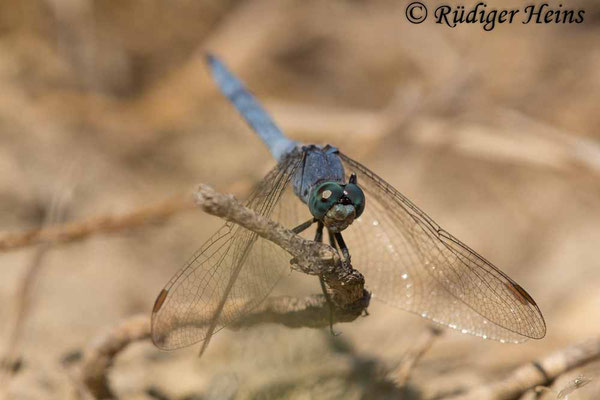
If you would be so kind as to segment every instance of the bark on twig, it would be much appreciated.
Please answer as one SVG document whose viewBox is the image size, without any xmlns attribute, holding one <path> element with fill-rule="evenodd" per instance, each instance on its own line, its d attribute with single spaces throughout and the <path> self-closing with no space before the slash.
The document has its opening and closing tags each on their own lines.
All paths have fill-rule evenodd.
<svg viewBox="0 0 600 400">
<path fill-rule="evenodd" d="M 600 338 L 595 338 L 560 350 L 535 362 L 524 365 L 516 369 L 505 378 L 474 389 L 464 394 L 449 398 L 453 400 L 498 400 L 515 398 L 529 389 L 539 385 L 546 385 L 562 374 L 576 367 L 596 359 L 600 358 Z"/>
</svg>

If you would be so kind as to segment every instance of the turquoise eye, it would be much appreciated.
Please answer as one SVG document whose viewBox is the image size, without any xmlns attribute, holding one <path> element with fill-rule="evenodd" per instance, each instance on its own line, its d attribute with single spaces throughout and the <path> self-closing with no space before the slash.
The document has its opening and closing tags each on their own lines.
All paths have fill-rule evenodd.
<svg viewBox="0 0 600 400">
<path fill-rule="evenodd" d="M 309 200 L 309 210 L 314 217 L 318 219 L 322 219 L 331 207 L 337 203 L 344 194 L 344 190 L 342 186 L 335 182 L 326 182 L 319 185 L 313 192 Z"/>
<path fill-rule="evenodd" d="M 345 194 L 350 200 L 355 209 L 356 217 L 357 219 L 361 215 L 364 210 L 366 201 L 364 193 L 360 187 L 356 184 L 352 183 L 345 184 L 344 190 Z"/>
</svg>

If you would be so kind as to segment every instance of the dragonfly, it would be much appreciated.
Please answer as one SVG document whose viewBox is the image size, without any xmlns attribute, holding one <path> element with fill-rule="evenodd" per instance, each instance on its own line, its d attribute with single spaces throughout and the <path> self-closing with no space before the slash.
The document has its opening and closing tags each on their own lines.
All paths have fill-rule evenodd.
<svg viewBox="0 0 600 400">
<path fill-rule="evenodd" d="M 519 343 L 529 339 L 542 339 L 546 332 L 545 321 L 535 301 L 521 286 L 494 265 L 442 228 L 406 197 L 371 170 L 331 145 L 302 144 L 286 137 L 259 102 L 216 56 L 207 55 L 207 63 L 218 87 L 269 149 L 277 164 L 257 185 L 245 204 L 257 213 L 318 241 L 323 241 L 324 230 L 328 235 L 330 245 L 340 253 L 345 262 L 352 262 L 365 277 L 365 284 L 374 299 L 405 310 L 464 333 L 498 341 Z M 214 333 L 241 319 L 266 299 L 280 280 L 290 269 L 290 255 L 275 244 L 229 221 L 209 238 L 159 293 L 152 310 L 151 335 L 154 344 L 161 349 L 172 350 L 202 342 L 201 355 Z"/>
</svg>

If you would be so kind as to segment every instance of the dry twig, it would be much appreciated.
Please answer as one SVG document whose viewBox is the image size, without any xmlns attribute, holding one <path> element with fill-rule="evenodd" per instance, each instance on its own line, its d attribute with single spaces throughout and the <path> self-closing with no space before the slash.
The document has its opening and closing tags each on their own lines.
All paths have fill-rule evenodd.
<svg viewBox="0 0 600 400">
<path fill-rule="evenodd" d="M 20 232 L 11 232 L 0 236 L 0 251 L 12 250 L 41 243 L 47 243 L 68 242 L 83 239 L 91 235 L 99 233 L 109 233 L 136 227 L 150 222 L 168 218 L 184 210 L 191 209 L 193 205 L 188 196 L 176 196 L 152 205 L 137 209 L 127 214 L 113 216 L 109 215 L 105 216 L 93 217 L 83 221 Z"/>
<path fill-rule="evenodd" d="M 515 398 L 529 389 L 539 385 L 545 385 L 562 374 L 576 367 L 596 359 L 600 358 L 600 338 L 595 338 L 560 350 L 536 362 L 526 364 L 516 369 L 505 378 L 474 389 L 462 395 L 451 397 L 452 400 L 495 400 Z"/>
<path fill-rule="evenodd" d="M 393 374 L 395 377 L 395 383 L 400 387 L 405 386 L 409 379 L 412 371 L 417 363 L 430 348 L 443 331 L 439 327 L 433 326 L 429 326 L 429 328 L 417 341 L 410 350 L 408 354 L 403 358 L 398 366 L 394 369 Z"/>
<path fill-rule="evenodd" d="M 14 318 L 7 321 L 8 331 L 6 346 L 2 358 L 5 367 L 0 372 L 0 391 L 7 390 L 10 377 L 12 372 L 9 367 L 19 363 L 20 341 L 30 310 L 36 280 L 44 263 L 44 259 L 50 247 L 48 243 L 42 243 L 36 248 L 31 260 L 27 267 L 24 275 L 18 285 L 15 295 L 14 314 Z M 72 173 L 74 168 L 71 168 L 66 177 L 67 181 L 66 184 L 57 185 L 49 205 L 45 211 L 45 217 L 42 227 L 50 226 L 63 221 L 67 206 L 69 205 L 73 192 L 74 185 Z"/>
<path fill-rule="evenodd" d="M 150 338 L 150 322 L 147 315 L 139 315 L 129 319 L 115 327 L 105 334 L 97 338 L 92 345 L 87 348 L 84 354 L 83 363 L 81 370 L 81 380 L 96 399 L 115 398 L 108 384 L 107 372 L 109 367 L 113 364 L 115 356 L 131 343 Z"/>
<path fill-rule="evenodd" d="M 321 275 L 331 293 L 331 297 L 336 306 L 345 310 L 351 310 L 358 316 L 368 306 L 369 294 L 364 288 L 364 277 L 350 265 L 343 262 L 336 250 L 326 244 L 307 240 L 289 230 L 277 223 L 257 214 L 239 203 L 231 196 L 218 193 L 208 186 L 201 185 L 196 196 L 198 205 L 206 212 L 237 224 L 274 243 L 290 253 L 295 259 L 295 268 L 309 275 Z"/>
</svg>

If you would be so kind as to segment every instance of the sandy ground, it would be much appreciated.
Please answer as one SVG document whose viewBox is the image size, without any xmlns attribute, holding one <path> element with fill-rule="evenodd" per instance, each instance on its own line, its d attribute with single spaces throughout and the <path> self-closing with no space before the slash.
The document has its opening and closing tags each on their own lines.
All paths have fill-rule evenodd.
<svg viewBox="0 0 600 400">
<path fill-rule="evenodd" d="M 326 330 L 290 329 L 272 325 L 218 333 L 202 360 L 194 347 L 170 353 L 160 352 L 148 340 L 133 344 L 118 356 L 109 376 L 112 390 L 123 399 L 344 399 L 441 398 L 499 378 L 520 365 L 599 334 L 600 272 L 597 253 L 600 240 L 600 112 L 600 12 L 595 1 L 568 1 L 570 7 L 587 9 L 584 25 L 506 25 L 486 33 L 477 25 L 452 29 L 429 23 L 414 26 L 405 22 L 405 1 L 174 1 L 116 2 L 28 0 L 0 6 L 0 230 L 22 231 L 58 221 L 77 221 L 99 215 L 118 215 L 194 189 L 200 181 L 243 198 L 274 164 L 266 149 L 214 87 L 201 56 L 208 49 L 220 55 L 253 89 L 290 137 L 303 142 L 332 143 L 379 174 L 426 211 L 437 222 L 507 272 L 533 295 L 546 318 L 548 332 L 545 339 L 511 346 L 446 331 L 416 365 L 406 386 L 395 385 L 394 370 L 428 328 L 426 320 L 373 301 L 369 316 L 335 328 L 343 334 L 332 338 Z M 163 221 L 48 248 L 41 258 L 22 325 L 12 340 L 21 284 L 39 249 L 31 246 L 1 253 L 0 340 L 24 363 L 18 373 L 3 380 L 2 394 L 15 399 L 77 399 L 77 384 L 61 361 L 65 354 L 83 349 L 124 318 L 149 311 L 160 289 L 222 221 L 191 209 Z M 600 363 L 591 363 L 558 379 L 551 387 L 558 392 L 580 374 L 592 379 L 600 377 Z M 600 399 L 600 383 L 593 381 L 571 395 L 570 399 Z M 292 273 L 278 290 L 285 294 L 301 277 Z M 308 279 L 303 290 L 318 294 L 318 281 Z M 51 204 L 61 212 L 49 219 Z"/>
</svg>

